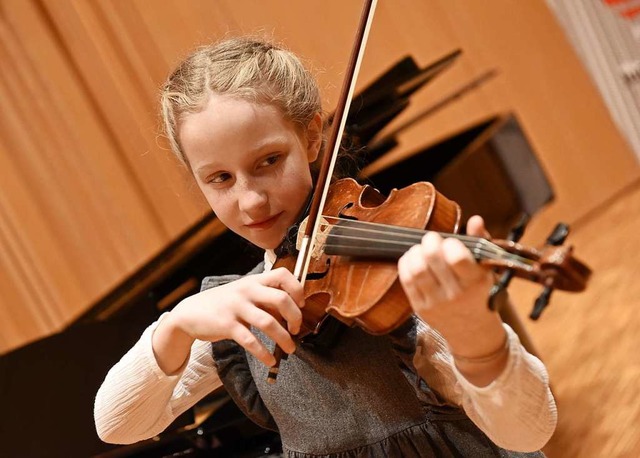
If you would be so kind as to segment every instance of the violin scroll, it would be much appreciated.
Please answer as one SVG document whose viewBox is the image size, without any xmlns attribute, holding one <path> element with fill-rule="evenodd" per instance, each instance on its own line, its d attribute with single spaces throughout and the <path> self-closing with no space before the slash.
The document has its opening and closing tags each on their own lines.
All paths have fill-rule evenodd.
<svg viewBox="0 0 640 458">
<path fill-rule="evenodd" d="M 543 291 L 536 300 L 529 318 L 537 320 L 549 302 L 552 292 L 556 289 L 574 292 L 583 291 L 591 274 L 591 269 L 572 255 L 573 247 L 563 245 L 569 233 L 569 225 L 562 223 L 558 223 L 540 250 L 521 245 L 516 241 L 522 236 L 523 226 L 511 232 L 509 239 L 505 240 L 495 240 L 491 242 L 512 256 L 501 259 L 481 260 L 482 263 L 495 267 L 497 271 L 502 271 L 503 275 L 491 291 L 489 306 L 494 308 L 500 294 L 504 291 L 513 277 L 517 276 L 544 285 Z M 518 234 L 517 238 L 512 236 Z"/>
</svg>

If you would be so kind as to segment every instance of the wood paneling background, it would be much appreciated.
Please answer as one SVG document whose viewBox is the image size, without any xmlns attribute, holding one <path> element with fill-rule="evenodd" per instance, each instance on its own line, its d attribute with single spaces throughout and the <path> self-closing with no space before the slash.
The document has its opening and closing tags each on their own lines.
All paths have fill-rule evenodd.
<svg viewBox="0 0 640 458">
<path fill-rule="evenodd" d="M 2 348 L 7 349 L 58 329 L 177 234 L 204 211 L 196 199 L 180 199 L 188 191 L 177 170 L 158 146 L 154 100 L 158 77 L 137 73 L 147 65 L 135 67 L 128 63 L 138 61 L 128 54 L 113 37 L 112 24 L 102 15 L 94 2 L 70 2 L 8 1 L 1 4 L 0 20 L 2 72 L 0 79 L 2 114 L 0 129 L 3 199 L 1 208 L 3 275 L 7 280 L 0 308 L 3 317 Z"/>
</svg>

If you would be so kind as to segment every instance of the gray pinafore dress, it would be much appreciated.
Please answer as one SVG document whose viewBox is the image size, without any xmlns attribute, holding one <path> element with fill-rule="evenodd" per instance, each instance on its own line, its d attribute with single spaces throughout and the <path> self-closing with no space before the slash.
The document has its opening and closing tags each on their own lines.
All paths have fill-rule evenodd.
<svg viewBox="0 0 640 458">
<path fill-rule="evenodd" d="M 446 404 L 417 374 L 412 362 L 415 351 L 416 333 L 415 323 L 410 320 L 389 336 L 372 336 L 357 328 L 348 328 L 341 334 L 339 343 L 328 352 L 320 352 L 302 345 L 281 364 L 277 384 L 266 383 L 268 368 L 233 341 L 228 340 L 212 343 L 214 361 L 223 384 L 233 400 L 248 417 L 260 426 L 280 432 L 284 454 L 288 458 L 440 457 L 543 457 L 543 453 L 518 453 L 499 448 L 473 423 L 459 407 Z M 237 280 L 240 276 L 227 275 L 219 277 L 207 277 L 203 282 L 203 290 Z M 255 329 L 255 333 L 272 352 L 273 342 Z M 260 263 L 251 273 L 260 273 L 264 268 Z"/>
</svg>

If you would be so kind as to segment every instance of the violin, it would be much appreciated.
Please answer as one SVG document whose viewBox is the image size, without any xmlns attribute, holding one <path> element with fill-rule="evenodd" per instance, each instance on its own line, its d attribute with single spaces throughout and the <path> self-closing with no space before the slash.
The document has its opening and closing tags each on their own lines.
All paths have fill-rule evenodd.
<svg viewBox="0 0 640 458">
<path fill-rule="evenodd" d="M 318 333 L 327 316 L 332 316 L 350 326 L 357 326 L 374 335 L 385 334 L 394 330 L 412 315 L 412 309 L 398 279 L 397 261 L 412 245 L 419 244 L 426 231 L 436 231 L 443 237 L 457 237 L 472 253 L 479 263 L 499 273 L 504 273 L 541 284 L 546 288 L 577 292 L 584 290 L 591 272 L 587 266 L 572 256 L 572 247 L 548 243 L 540 249 L 527 247 L 512 240 L 490 240 L 480 237 L 459 235 L 461 212 L 459 205 L 438 192 L 431 183 L 419 182 L 400 190 L 393 190 L 387 198 L 369 185 L 362 186 L 348 177 L 333 183 L 329 190 L 304 285 L 305 306 L 302 310 L 303 324 L 300 336 Z M 292 255 L 277 258 L 274 268 L 283 267 L 293 271 L 295 259 Z M 301 223 L 299 234 L 303 233 L 307 220 Z M 544 306 L 548 303 L 550 293 L 546 294 Z"/>
<path fill-rule="evenodd" d="M 376 0 L 366 0 L 340 95 L 333 117 L 327 148 L 332 154 L 324 155 L 307 217 L 297 230 L 297 253 L 277 257 L 274 267 L 288 268 L 304 286 L 305 306 L 302 310 L 303 324 L 299 338 L 318 332 L 329 315 L 349 325 L 356 325 L 373 334 L 385 334 L 395 329 L 411 316 L 412 309 L 398 279 L 397 260 L 412 246 L 419 243 L 425 231 L 439 231 L 442 236 L 459 238 L 470 250 L 480 263 L 503 274 L 490 294 L 489 305 L 493 310 L 514 276 L 543 284 L 545 289 L 536 302 L 532 317 L 539 317 L 555 288 L 570 291 L 584 290 L 591 272 L 586 265 L 572 257 L 572 248 L 561 246 L 569 232 L 567 225 L 559 225 L 541 249 L 528 248 L 517 243 L 522 231 L 514 231 L 510 240 L 491 240 L 457 234 L 460 225 L 461 211 L 459 206 L 436 191 L 431 183 L 419 182 L 400 190 L 393 190 L 387 198 L 370 186 L 361 186 L 350 178 L 331 183 L 331 175 L 337 158 L 357 75 L 364 53 L 366 39 L 372 23 Z M 274 354 L 276 364 L 269 369 L 268 382 L 276 382 L 280 360 L 287 356 L 277 345 Z"/>
</svg>

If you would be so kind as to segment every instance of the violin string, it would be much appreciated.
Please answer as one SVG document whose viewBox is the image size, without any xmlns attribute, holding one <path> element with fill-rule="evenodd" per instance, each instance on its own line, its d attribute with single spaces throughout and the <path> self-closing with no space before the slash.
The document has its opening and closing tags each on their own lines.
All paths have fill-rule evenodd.
<svg viewBox="0 0 640 458">
<path fill-rule="evenodd" d="M 400 255 L 404 253 L 416 243 L 402 241 L 388 240 L 377 238 L 364 238 L 360 236 L 354 236 L 341 234 L 339 235 L 331 235 L 331 240 L 347 242 L 352 241 L 367 241 L 376 242 L 378 246 L 370 250 L 375 253 L 386 252 L 391 254 L 396 253 Z M 496 255 L 494 252 L 481 248 L 473 247 L 468 247 L 477 259 L 504 259 L 504 257 Z M 330 248 L 340 248 L 353 247 L 353 244 L 345 243 L 345 244 L 325 242 L 325 249 Z M 516 259 L 511 261 L 521 264 Z M 389 246 L 380 246 L 380 244 L 386 244 Z M 529 266 L 525 264 L 523 267 L 528 268 Z"/>
<path fill-rule="evenodd" d="M 337 217 L 323 216 L 327 221 L 332 220 L 337 221 L 336 225 L 343 227 L 347 226 L 354 227 L 363 226 L 376 227 L 380 228 L 379 232 L 386 234 L 392 232 L 395 234 L 414 234 L 421 237 L 429 231 L 421 229 L 390 225 L 372 222 L 347 219 Z M 458 234 L 435 231 L 430 232 L 435 232 L 444 237 L 456 238 L 468 242 L 476 242 L 481 240 L 497 251 L 504 251 L 502 248 L 483 238 Z M 375 228 L 370 230 L 375 232 Z"/>
<path fill-rule="evenodd" d="M 395 236 L 403 237 L 409 241 L 411 245 L 418 243 L 427 231 L 417 229 L 386 225 L 378 223 L 365 222 L 335 218 L 330 218 L 340 222 L 337 224 L 328 224 L 327 226 L 331 228 L 337 228 L 342 231 L 361 232 L 369 233 L 375 235 L 379 234 L 383 236 L 388 236 L 391 232 Z M 460 236 L 461 241 L 468 247 L 480 244 L 482 239 L 463 236 Z M 436 232 L 444 237 L 458 235 Z M 379 239 L 370 238 L 362 240 L 371 241 L 376 241 Z M 501 250 L 498 246 L 494 245 L 496 253 Z M 362 226 L 368 226 L 374 228 L 370 229 Z M 337 237 L 337 235 L 332 235 L 332 237 Z"/>
<path fill-rule="evenodd" d="M 463 237 L 460 241 L 479 259 L 486 258 L 484 259 L 506 260 L 520 264 L 526 268 L 531 262 L 527 259 L 510 253 L 484 239 L 473 237 Z M 405 251 L 413 245 L 420 243 L 421 236 L 428 231 L 418 231 L 415 236 L 410 238 L 405 235 L 406 242 L 391 239 L 391 240 L 378 236 L 382 231 L 373 231 L 356 227 L 349 227 L 348 231 L 350 234 L 344 234 L 332 235 L 332 237 L 343 237 L 348 236 L 354 241 L 361 240 L 382 243 L 395 243 L 405 247 Z M 363 238 L 358 234 L 353 232 L 372 232 L 377 238 Z M 449 237 L 450 234 L 438 232 L 444 237 Z M 341 225 L 341 232 L 345 233 L 345 227 Z M 383 236 L 387 234 L 382 232 Z"/>
<path fill-rule="evenodd" d="M 365 241 L 383 243 L 394 245 L 396 247 L 383 248 L 378 245 L 377 249 L 390 252 L 408 248 L 420 242 L 421 236 L 430 231 L 375 223 L 331 217 L 325 217 L 326 220 L 338 221 L 338 224 L 327 224 L 331 228 L 338 228 L 345 234 L 330 234 L 331 240 L 335 241 L 339 239 L 355 241 Z M 483 238 L 434 231 L 444 237 L 451 237 L 459 239 L 476 257 L 480 258 L 509 260 L 521 264 L 527 269 L 532 264 L 530 260 L 508 252 L 497 245 Z M 387 237 L 392 234 L 396 237 L 405 238 L 407 242 L 386 238 L 382 238 L 379 236 Z M 375 238 L 360 237 L 357 232 L 371 233 Z M 326 246 L 335 247 L 343 246 L 338 244 L 329 244 Z M 346 235 L 347 232 L 354 235 Z"/>
<path fill-rule="evenodd" d="M 377 256 L 390 255 L 402 256 L 410 248 L 416 243 L 394 241 L 379 239 L 367 239 L 360 236 L 336 235 L 330 237 L 334 241 L 341 241 L 345 242 L 352 241 L 371 241 L 376 242 L 375 248 L 357 248 L 353 255 L 364 255 L 369 254 Z M 492 252 L 481 248 L 473 247 L 475 248 L 469 248 L 471 252 L 477 260 L 506 260 L 516 266 L 526 270 L 532 270 L 532 265 L 520 262 L 519 260 L 512 257 L 499 256 Z M 342 254 L 349 254 L 348 251 L 354 250 L 354 244 L 346 243 L 330 243 L 326 242 L 324 246 L 327 253 L 331 253 L 331 249 L 342 251 Z M 380 243 L 386 243 L 390 245 L 386 247 L 380 246 Z"/>
<path fill-rule="evenodd" d="M 330 217 L 326 217 L 327 220 L 332 219 L 339 222 L 332 226 L 343 227 L 349 227 L 355 229 L 374 233 L 387 234 L 392 233 L 395 235 L 405 236 L 414 235 L 420 238 L 429 231 L 420 229 L 394 226 L 378 223 Z M 430 231 L 437 233 L 443 237 L 455 238 L 460 240 L 467 246 L 471 246 L 475 244 L 482 244 L 486 248 L 490 248 L 495 252 L 500 254 L 513 255 L 497 245 L 483 238 L 435 231 Z M 375 229 L 365 229 L 365 227 L 371 227 Z M 410 240 L 415 240 L 412 236 Z M 381 228 L 377 230 L 374 228 Z"/>
</svg>

